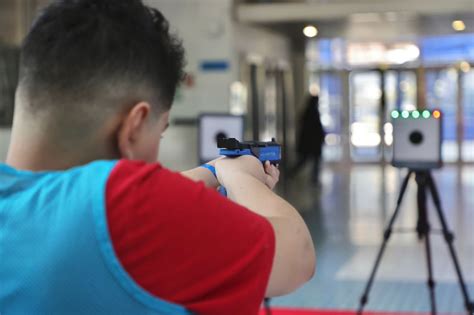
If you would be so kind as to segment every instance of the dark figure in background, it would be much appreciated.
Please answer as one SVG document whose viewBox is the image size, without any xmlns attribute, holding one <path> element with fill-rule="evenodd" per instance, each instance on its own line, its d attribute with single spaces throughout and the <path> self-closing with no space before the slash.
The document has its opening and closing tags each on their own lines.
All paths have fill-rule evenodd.
<svg viewBox="0 0 474 315">
<path fill-rule="evenodd" d="M 319 175 L 322 153 L 322 149 L 326 133 L 322 125 L 319 110 L 319 96 L 308 96 L 306 103 L 306 107 L 303 114 L 300 119 L 300 131 L 297 143 L 298 160 L 293 170 L 292 175 L 295 176 L 308 161 L 313 160 L 314 162 L 313 170 L 311 176 L 311 182 L 316 185 L 319 181 Z"/>
</svg>

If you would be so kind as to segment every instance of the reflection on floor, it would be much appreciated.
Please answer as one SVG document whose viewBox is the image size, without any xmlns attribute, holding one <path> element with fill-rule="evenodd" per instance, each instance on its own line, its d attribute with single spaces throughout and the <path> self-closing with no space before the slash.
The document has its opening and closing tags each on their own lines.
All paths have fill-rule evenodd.
<svg viewBox="0 0 474 315">
<path fill-rule="evenodd" d="M 338 168 L 325 168 L 322 174 L 320 189 L 308 186 L 305 178 L 299 178 L 290 183 L 288 197 L 300 210 L 309 226 L 317 248 L 317 275 L 306 285 L 291 295 L 272 300 L 272 305 L 279 306 L 355 310 L 374 261 L 386 224 L 394 209 L 401 181 L 406 172 L 387 166 L 355 166 L 350 170 Z M 423 243 L 419 242 L 415 233 L 408 232 L 393 234 L 381 263 L 366 309 L 374 311 L 405 312 L 429 312 L 429 297 L 426 283 L 427 271 Z M 433 173 L 441 195 L 443 209 L 450 228 L 456 235 L 455 245 L 471 297 L 474 297 L 474 198 L 474 166 L 448 166 Z M 464 313 L 464 305 L 453 265 L 443 238 L 439 233 L 431 236 L 438 309 L 440 313 Z M 416 191 L 415 180 L 410 180 L 408 190 L 404 199 L 399 217 L 395 225 L 396 228 L 414 228 L 417 220 Z M 439 221 L 430 199 L 428 209 L 432 230 L 439 231 Z"/>
</svg>

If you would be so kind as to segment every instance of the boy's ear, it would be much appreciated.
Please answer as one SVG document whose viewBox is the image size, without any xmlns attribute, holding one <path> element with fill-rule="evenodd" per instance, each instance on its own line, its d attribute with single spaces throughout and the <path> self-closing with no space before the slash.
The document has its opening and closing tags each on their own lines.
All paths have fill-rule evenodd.
<svg viewBox="0 0 474 315">
<path fill-rule="evenodd" d="M 122 158 L 133 159 L 134 157 L 135 144 L 138 142 L 140 136 L 151 113 L 151 107 L 149 103 L 145 102 L 140 102 L 133 106 L 129 112 L 125 115 L 119 128 L 117 136 L 118 149 Z"/>
</svg>

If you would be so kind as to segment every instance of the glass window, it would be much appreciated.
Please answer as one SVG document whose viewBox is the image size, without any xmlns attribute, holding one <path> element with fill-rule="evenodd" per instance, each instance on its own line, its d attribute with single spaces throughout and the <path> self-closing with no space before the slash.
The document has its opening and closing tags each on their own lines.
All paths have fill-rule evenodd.
<svg viewBox="0 0 474 315">
<path fill-rule="evenodd" d="M 462 87 L 463 91 L 463 138 L 462 159 L 465 161 L 474 161 L 474 70 L 470 70 L 469 72 L 463 74 L 463 83 Z"/>
</svg>

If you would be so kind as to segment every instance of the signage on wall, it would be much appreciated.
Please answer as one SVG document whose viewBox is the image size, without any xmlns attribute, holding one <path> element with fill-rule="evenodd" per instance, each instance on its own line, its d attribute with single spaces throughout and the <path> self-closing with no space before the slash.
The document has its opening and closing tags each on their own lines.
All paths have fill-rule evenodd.
<svg viewBox="0 0 474 315">
<path fill-rule="evenodd" d="M 229 70 L 230 66 L 230 65 L 229 61 L 225 60 L 204 60 L 200 62 L 200 66 L 199 67 L 202 72 L 223 72 Z"/>
</svg>

